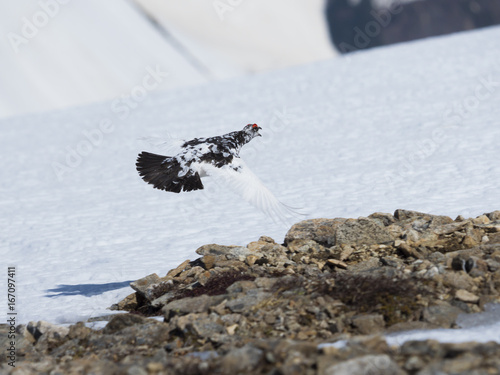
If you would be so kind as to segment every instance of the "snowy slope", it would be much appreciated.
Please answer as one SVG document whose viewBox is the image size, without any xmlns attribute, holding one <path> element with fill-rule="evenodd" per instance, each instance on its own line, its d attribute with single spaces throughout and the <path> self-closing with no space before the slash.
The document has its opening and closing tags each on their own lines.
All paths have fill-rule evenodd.
<svg viewBox="0 0 500 375">
<path fill-rule="evenodd" d="M 31 0 L 19 2 L 0 0 L 2 11 L 0 15 L 0 83 L 0 117 L 79 105 L 105 100 L 128 94 L 146 73 L 146 68 L 158 66 L 170 76 L 157 83 L 159 88 L 164 89 L 204 83 L 208 80 L 176 49 L 126 0 L 109 0 L 104 2 L 95 0 L 79 1 L 43 1 Z"/>
<path fill-rule="evenodd" d="M 159 83 L 159 89 L 186 87 L 214 80 L 226 79 L 262 69 L 269 69 L 325 59 L 336 55 L 329 40 L 323 10 L 323 0 L 305 2 L 281 0 L 270 3 L 263 0 L 249 2 L 228 8 L 221 19 L 212 0 L 173 2 L 145 0 L 70 1 L 64 0 L 30 0 L 18 1 L 0 0 L 0 91 L 0 118 L 87 104 L 127 95 L 143 76 L 148 66 L 158 66 L 170 75 Z"/>
<path fill-rule="evenodd" d="M 134 0 L 146 12 L 190 49 L 190 51 L 204 62 L 209 61 L 209 57 L 204 50 L 248 72 L 256 72 L 312 62 L 330 58 L 337 55 L 329 37 L 326 17 L 324 13 L 325 0 L 272 0 L 233 1 L 219 0 L 183 0 L 182 4 L 159 0 Z"/>
<path fill-rule="evenodd" d="M 105 308 L 131 292 L 127 282 L 154 272 L 162 275 L 187 258 L 196 259 L 195 248 L 205 243 L 244 244 L 266 234 L 281 242 L 288 228 L 274 223 L 222 186 L 206 181 L 206 191 L 175 195 L 152 189 L 138 177 L 134 164 L 139 150 L 154 150 L 136 141 L 141 136 L 172 136 L 184 138 L 216 135 L 238 129 L 249 122 L 261 125 L 263 137 L 254 140 L 241 151 L 248 165 L 285 204 L 302 207 L 312 217 L 359 217 L 376 211 L 391 212 L 399 207 L 439 214 L 473 216 L 499 208 L 500 164 L 498 160 L 500 100 L 500 28 L 493 28 L 353 54 L 343 58 L 226 82 L 167 92 L 153 92 L 132 108 L 115 111 L 111 102 L 36 116 L 17 117 L 0 122 L 2 165 L 0 175 L 0 247 L 2 264 L 17 266 L 19 322 L 42 319 L 54 322 L 73 322 L 106 313 Z M 0 302 L 5 307 L 5 294 Z"/>
</svg>

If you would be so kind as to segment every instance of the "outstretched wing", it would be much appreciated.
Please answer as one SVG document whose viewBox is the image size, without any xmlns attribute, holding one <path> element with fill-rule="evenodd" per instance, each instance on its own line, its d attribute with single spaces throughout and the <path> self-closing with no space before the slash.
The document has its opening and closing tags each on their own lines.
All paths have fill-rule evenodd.
<svg viewBox="0 0 500 375">
<path fill-rule="evenodd" d="M 242 159 L 235 157 L 232 162 L 219 168 L 210 164 L 204 164 L 201 167 L 206 174 L 214 178 L 230 188 L 239 194 L 248 202 L 263 212 L 276 222 L 279 221 L 288 224 L 300 214 L 296 212 L 289 207 L 280 202 L 252 171 L 248 167 Z"/>
</svg>

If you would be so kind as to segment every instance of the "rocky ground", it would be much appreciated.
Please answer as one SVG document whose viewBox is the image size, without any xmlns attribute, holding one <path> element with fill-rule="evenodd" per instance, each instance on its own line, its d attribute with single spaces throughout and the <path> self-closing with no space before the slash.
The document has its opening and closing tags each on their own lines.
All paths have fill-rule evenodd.
<svg viewBox="0 0 500 375">
<path fill-rule="evenodd" d="M 60 327 L 44 322 L 34 322 L 17 328 L 16 369 L 7 365 L 9 351 L 0 352 L 1 373 L 10 374 L 383 374 L 500 374 L 500 343 L 441 344 L 433 340 L 408 342 L 399 347 L 389 347 L 380 334 L 401 330 L 435 328 L 455 328 L 457 315 L 481 311 L 486 303 L 500 302 L 500 210 L 469 219 L 433 215 L 398 209 L 394 214 L 376 213 L 360 219 L 312 219 L 295 224 L 288 232 L 282 245 L 265 236 L 245 246 L 204 245 L 196 251 L 201 257 L 192 261 L 187 260 L 162 277 L 152 274 L 130 284 L 135 292 L 111 308 L 130 312 L 113 315 L 103 330 L 92 330 L 81 322 L 69 327 Z M 320 343 L 348 340 L 343 348 L 323 347 Z M 7 326 L 0 326 L 2 347 L 8 347 Z"/>
</svg>

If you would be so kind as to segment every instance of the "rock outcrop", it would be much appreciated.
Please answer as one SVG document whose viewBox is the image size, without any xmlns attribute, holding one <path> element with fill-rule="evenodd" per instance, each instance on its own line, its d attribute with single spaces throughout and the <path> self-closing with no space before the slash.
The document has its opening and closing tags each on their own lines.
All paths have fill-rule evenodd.
<svg viewBox="0 0 500 375">
<path fill-rule="evenodd" d="M 64 330 L 39 321 L 17 329 L 23 340 L 17 349 L 19 364 L 27 374 L 53 371 L 68 374 L 86 372 L 110 374 L 132 373 L 199 374 L 219 373 L 278 374 L 413 374 L 419 371 L 453 373 L 496 373 L 500 367 L 500 343 L 442 344 L 434 341 L 408 342 L 400 347 L 389 347 L 380 334 L 408 329 L 455 328 L 458 314 L 480 312 L 486 303 L 500 302 L 500 210 L 469 219 L 433 215 L 398 209 L 394 214 L 376 213 L 360 219 L 313 219 L 297 223 L 288 231 L 282 245 L 264 236 L 246 246 L 205 245 L 198 249 L 199 259 L 184 262 L 163 277 L 153 274 L 131 283 L 134 293 L 115 305 L 111 309 L 130 311 L 114 315 L 103 330 L 92 330 L 80 322 Z M 320 344 L 347 339 L 347 345 L 341 349 Z M 3 364 L 2 370 L 13 371 Z"/>
</svg>

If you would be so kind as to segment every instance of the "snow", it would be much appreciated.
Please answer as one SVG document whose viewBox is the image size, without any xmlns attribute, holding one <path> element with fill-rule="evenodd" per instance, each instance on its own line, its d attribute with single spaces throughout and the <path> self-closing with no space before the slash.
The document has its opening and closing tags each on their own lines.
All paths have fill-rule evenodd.
<svg viewBox="0 0 500 375">
<path fill-rule="evenodd" d="M 210 55 L 217 56 L 222 60 L 247 72 L 256 72 L 312 62 L 330 58 L 337 54 L 330 41 L 325 13 L 325 0 L 275 0 L 271 2 L 266 0 L 204 0 L 184 0 L 180 6 L 179 3 L 154 0 L 135 0 L 147 13 L 178 39 L 204 63 L 210 59 Z"/>
<path fill-rule="evenodd" d="M 457 320 L 460 329 L 441 329 L 419 330 L 404 331 L 385 335 L 385 339 L 390 346 L 400 346 L 408 341 L 433 340 L 445 343 L 460 343 L 466 341 L 473 341 L 482 343 L 486 343 L 491 341 L 500 342 L 500 304 L 486 304 L 484 312 L 472 314 L 460 314 Z M 328 343 L 320 344 L 319 348 L 331 346 L 341 348 L 349 343 L 345 340 L 340 340 L 332 344 Z"/>
<path fill-rule="evenodd" d="M 146 20 L 127 0 L 97 1 L 30 0 L 21 2 L 4 2 L 5 11 L 0 14 L 0 34 L 3 38 L 0 47 L 2 58 L 0 65 L 0 117 L 37 112 L 111 99 L 123 94 L 127 94 L 144 74 L 147 67 L 160 66 L 163 71 L 170 73 L 169 77 L 159 82 L 159 88 L 165 89 L 205 83 L 207 79 Z"/>
<path fill-rule="evenodd" d="M 227 7 L 221 19 L 212 1 L 159 2 L 152 0 L 110 0 L 106 1 L 28 0 L 18 2 L 3 0 L 0 16 L 0 83 L 0 118 L 83 105 L 127 95 L 148 67 L 160 66 L 163 71 L 170 73 L 169 77 L 159 83 L 160 89 L 187 87 L 217 80 L 222 80 L 261 70 L 315 61 L 332 57 L 335 53 L 328 37 L 326 19 L 323 13 L 323 0 L 298 1 L 278 0 L 270 4 L 264 0 L 256 0 Z"/>
<path fill-rule="evenodd" d="M 356 217 L 403 208 L 433 213 L 469 217 L 499 209 L 500 166 L 498 162 L 500 78 L 500 27 L 475 31 L 356 53 L 350 56 L 219 83 L 169 91 L 147 91 L 145 97 L 118 111 L 113 101 L 44 114 L 20 116 L 0 121 L 2 164 L 0 175 L 0 256 L 6 266 L 16 266 L 18 323 L 40 320 L 58 323 L 70 323 L 110 313 L 106 308 L 133 291 L 127 283 L 154 272 L 161 276 L 186 259 L 196 259 L 195 249 L 206 243 L 244 245 L 266 234 L 281 242 L 288 228 L 270 220 L 225 187 L 206 180 L 204 191 L 176 195 L 153 189 L 142 181 L 135 170 L 135 158 L 140 150 L 156 151 L 137 139 L 150 136 L 188 139 L 223 134 L 253 122 L 262 127 L 261 136 L 242 148 L 241 155 L 249 167 L 283 203 L 306 210 L 310 217 Z M 470 339 L 470 331 L 487 332 L 494 324 L 457 331 L 461 341 Z M 6 306 L 6 294 L 1 294 L 0 306 Z"/>
</svg>

